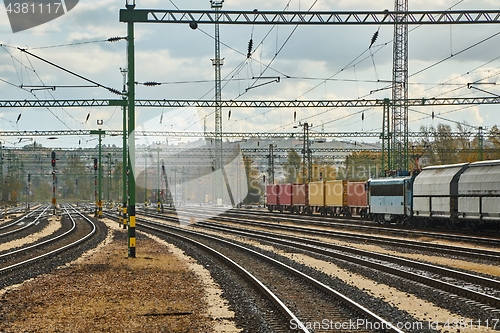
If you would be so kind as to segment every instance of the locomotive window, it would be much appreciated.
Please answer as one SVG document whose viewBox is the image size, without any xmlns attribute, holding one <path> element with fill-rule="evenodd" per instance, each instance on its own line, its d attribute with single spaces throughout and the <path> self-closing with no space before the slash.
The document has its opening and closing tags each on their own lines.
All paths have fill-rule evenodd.
<svg viewBox="0 0 500 333">
<path fill-rule="evenodd" d="M 370 187 L 370 190 L 371 196 L 403 196 L 403 184 L 395 184 L 379 185 L 375 185 L 374 187 L 373 183 Z"/>
</svg>

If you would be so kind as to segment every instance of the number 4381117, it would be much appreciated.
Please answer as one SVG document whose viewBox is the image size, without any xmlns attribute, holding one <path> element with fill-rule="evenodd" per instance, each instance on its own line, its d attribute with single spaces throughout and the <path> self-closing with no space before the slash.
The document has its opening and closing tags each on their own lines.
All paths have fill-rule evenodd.
<svg viewBox="0 0 500 333">
<path fill-rule="evenodd" d="M 49 3 L 45 4 L 39 3 L 40 4 L 30 3 L 9 3 L 6 7 L 6 11 L 10 14 L 14 13 L 15 14 L 57 14 L 60 9 L 62 4 L 56 2 L 54 3 Z"/>
</svg>

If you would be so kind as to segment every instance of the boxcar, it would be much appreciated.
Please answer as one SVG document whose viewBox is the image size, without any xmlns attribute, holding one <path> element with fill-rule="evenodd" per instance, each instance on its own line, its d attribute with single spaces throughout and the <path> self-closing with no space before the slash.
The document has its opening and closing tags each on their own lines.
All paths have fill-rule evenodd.
<svg viewBox="0 0 500 333">
<path fill-rule="evenodd" d="M 457 222 L 457 207 L 458 181 L 463 172 L 467 169 L 469 163 L 426 167 L 416 176 L 413 186 L 413 216 L 416 222 L 429 220 L 434 221 L 445 220 L 449 224 L 453 224 Z"/>
<path fill-rule="evenodd" d="M 292 204 L 292 184 L 280 184 L 278 185 L 273 185 L 279 187 L 279 205 L 283 206 L 284 207 L 280 210 L 288 210 L 287 208 L 291 206 Z"/>
<path fill-rule="evenodd" d="M 290 208 L 290 212 L 293 213 L 303 213 L 306 207 L 308 207 L 308 184 L 292 184 L 292 204 Z"/>
<path fill-rule="evenodd" d="M 333 180 L 329 181 L 325 181 L 324 186 L 325 203 L 325 207 L 323 215 L 329 214 L 333 216 L 338 216 L 345 213 L 345 209 L 347 206 L 347 185 L 346 187 L 347 181 L 343 180 Z"/>
<path fill-rule="evenodd" d="M 349 181 L 347 184 L 347 205 L 349 209 L 348 216 L 358 215 L 362 217 L 366 216 L 368 209 L 368 199 L 366 190 L 367 186 L 367 183 L 363 181 L 361 182 L 355 182 Z"/>
<path fill-rule="evenodd" d="M 280 189 L 279 185 L 266 185 L 266 204 L 268 208 L 268 210 L 272 212 L 274 210 L 279 210 L 279 204 L 280 206 L 279 197 L 279 193 Z"/>
<path fill-rule="evenodd" d="M 479 229 L 485 221 L 488 221 L 497 223 L 497 229 L 500 218 L 500 160 L 488 161 L 471 163 L 463 173 L 458 181 L 458 217 L 461 221 L 465 221 L 470 228 L 475 229 Z"/>
<path fill-rule="evenodd" d="M 324 187 L 324 182 L 322 181 L 313 181 L 308 184 L 309 188 L 308 199 L 310 208 L 312 212 L 318 212 L 323 208 L 325 204 Z"/>
<path fill-rule="evenodd" d="M 388 178 L 372 179 L 368 180 L 367 185 L 368 189 L 369 217 L 375 221 L 380 223 L 384 222 L 389 223 L 393 222 L 400 223 L 408 223 L 411 217 L 412 207 L 412 186 L 413 178 L 411 177 Z"/>
</svg>

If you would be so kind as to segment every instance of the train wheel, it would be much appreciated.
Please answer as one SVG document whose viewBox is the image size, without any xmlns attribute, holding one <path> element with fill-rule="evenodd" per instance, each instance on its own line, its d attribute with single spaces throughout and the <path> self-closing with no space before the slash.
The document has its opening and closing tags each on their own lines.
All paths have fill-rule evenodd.
<svg viewBox="0 0 500 333">
<path fill-rule="evenodd" d="M 405 226 L 410 226 L 412 225 L 411 220 L 409 216 L 404 216 L 402 219 L 402 225 Z"/>
<path fill-rule="evenodd" d="M 453 221 L 449 220 L 447 220 L 446 224 L 447 228 L 453 230 L 457 230 L 458 228 L 457 224 Z"/>
<path fill-rule="evenodd" d="M 478 232 L 483 230 L 484 228 L 481 222 L 480 221 L 476 221 L 468 220 L 466 223 L 466 227 L 473 232 Z"/>
</svg>

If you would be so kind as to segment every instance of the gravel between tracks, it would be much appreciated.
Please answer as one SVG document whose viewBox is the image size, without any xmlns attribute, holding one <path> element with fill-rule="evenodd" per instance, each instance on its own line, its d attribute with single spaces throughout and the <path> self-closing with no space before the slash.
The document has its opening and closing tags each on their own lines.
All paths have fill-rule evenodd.
<svg viewBox="0 0 500 333">
<path fill-rule="evenodd" d="M 0 332 L 187 332 L 239 332 L 232 321 L 232 312 L 227 309 L 221 296 L 222 292 L 211 280 L 208 272 L 188 258 L 183 256 L 178 249 L 139 234 L 137 238 L 138 245 L 137 258 L 127 259 L 126 232 L 117 228 L 116 222 L 107 222 L 108 226 L 115 229 L 100 246 L 74 262 L 52 272 L 26 282 L 21 285 L 0 292 Z"/>
</svg>

